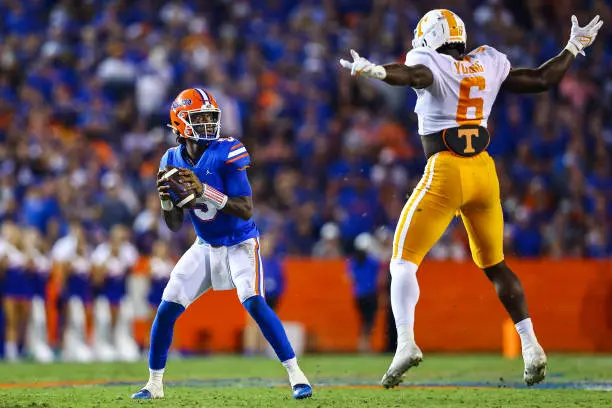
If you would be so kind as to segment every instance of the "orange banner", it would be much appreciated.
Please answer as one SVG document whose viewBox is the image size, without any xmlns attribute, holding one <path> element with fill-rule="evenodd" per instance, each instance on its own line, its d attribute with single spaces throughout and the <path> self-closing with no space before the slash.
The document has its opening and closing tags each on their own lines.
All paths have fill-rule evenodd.
<svg viewBox="0 0 612 408">
<path fill-rule="evenodd" d="M 538 338 L 547 351 L 574 352 L 612 352 L 612 261 L 548 260 L 524 261 L 511 259 L 508 263 L 522 281 Z M 452 352 L 501 352 L 504 328 L 507 317 L 492 285 L 478 268 L 470 263 L 425 261 L 418 273 L 421 295 L 416 311 L 416 339 L 422 350 Z M 343 261 L 324 261 L 304 259 L 290 259 L 285 262 L 286 291 L 279 305 L 278 314 L 284 322 L 299 322 L 305 327 L 307 335 L 307 351 L 324 352 L 351 352 L 357 350 L 359 322 L 350 282 Z M 235 291 L 215 292 L 210 291 L 197 300 L 178 321 L 175 339 L 175 348 L 197 352 L 240 352 L 246 313 L 240 304 Z M 386 310 L 380 309 L 377 314 L 372 343 L 374 350 L 383 350 L 386 336 Z M 50 285 L 50 332 L 56 333 L 56 314 L 54 310 L 55 285 Z M 135 326 L 137 338 L 142 344 L 149 329 L 148 323 L 138 322 Z"/>
<path fill-rule="evenodd" d="M 596 261 L 511 261 L 507 262 L 522 281 L 536 332 L 543 346 L 549 351 L 612 352 L 612 263 Z M 495 293 L 493 286 L 479 269 L 471 263 L 425 261 L 418 274 L 422 294 L 416 312 L 416 340 L 424 350 L 452 352 L 483 351 L 502 352 L 503 324 L 507 316 Z M 286 261 L 286 291 L 278 309 L 282 321 L 301 322 L 306 328 L 308 350 L 321 352 L 338 351 L 353 351 L 357 349 L 359 325 L 349 280 L 342 261 L 322 261 L 291 259 Z M 180 318 L 177 336 L 178 347 L 198 351 L 239 351 L 241 332 L 244 326 L 245 314 L 233 292 L 206 293 Z M 385 310 L 379 310 L 373 336 L 374 350 L 382 350 L 385 339 Z"/>
</svg>

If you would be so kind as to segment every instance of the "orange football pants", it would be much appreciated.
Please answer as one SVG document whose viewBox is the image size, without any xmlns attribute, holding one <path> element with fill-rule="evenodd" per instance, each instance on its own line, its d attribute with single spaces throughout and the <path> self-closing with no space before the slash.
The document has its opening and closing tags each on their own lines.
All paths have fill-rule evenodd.
<svg viewBox="0 0 612 408">
<path fill-rule="evenodd" d="M 439 239 L 455 216 L 460 213 L 468 234 L 472 257 L 478 267 L 485 268 L 499 263 L 504 259 L 503 248 L 503 217 L 501 205 L 499 183 L 493 159 L 485 152 L 470 158 L 457 156 L 449 152 L 441 152 L 430 157 L 421 180 L 409 198 L 403 209 L 395 231 L 393 249 L 393 259 L 404 259 L 419 265 L 432 247 Z"/>
</svg>

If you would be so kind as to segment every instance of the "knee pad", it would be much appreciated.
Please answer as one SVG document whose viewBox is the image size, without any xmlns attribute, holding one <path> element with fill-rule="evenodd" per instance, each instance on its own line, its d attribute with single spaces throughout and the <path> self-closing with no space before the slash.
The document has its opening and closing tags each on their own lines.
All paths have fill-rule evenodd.
<svg viewBox="0 0 612 408">
<path fill-rule="evenodd" d="M 177 276 L 172 276 L 165 288 L 162 296 L 162 300 L 173 303 L 177 303 L 187 308 L 191 302 L 185 290 L 184 282 L 181 281 L 181 279 L 176 277 Z"/>
<path fill-rule="evenodd" d="M 250 269 L 245 269 L 233 275 L 233 280 L 236 287 L 237 293 L 240 303 L 244 303 L 248 299 L 254 296 L 263 296 L 263 293 L 260 292 L 254 278 L 254 274 L 255 272 Z"/>
</svg>

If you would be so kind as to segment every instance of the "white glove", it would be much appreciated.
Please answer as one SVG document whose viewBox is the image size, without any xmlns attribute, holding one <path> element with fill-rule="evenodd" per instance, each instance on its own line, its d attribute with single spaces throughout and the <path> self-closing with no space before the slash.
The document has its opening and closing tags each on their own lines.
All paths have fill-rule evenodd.
<svg viewBox="0 0 612 408">
<path fill-rule="evenodd" d="M 583 50 L 594 42 L 595 39 L 599 30 L 603 26 L 603 21 L 600 21 L 600 16 L 598 15 L 594 18 L 584 27 L 580 27 L 576 16 L 572 14 L 571 20 L 572 24 L 569 42 L 565 48 L 575 56 L 579 53 L 585 55 Z"/>
<path fill-rule="evenodd" d="M 351 70 L 351 76 L 359 75 L 363 76 L 367 78 L 373 78 L 381 80 L 385 79 L 386 75 L 386 71 L 384 67 L 380 65 L 376 65 L 365 58 L 359 56 L 359 55 L 355 50 L 351 49 L 350 52 L 353 59 L 353 62 L 348 61 L 340 58 L 340 65 L 345 68 Z"/>
</svg>

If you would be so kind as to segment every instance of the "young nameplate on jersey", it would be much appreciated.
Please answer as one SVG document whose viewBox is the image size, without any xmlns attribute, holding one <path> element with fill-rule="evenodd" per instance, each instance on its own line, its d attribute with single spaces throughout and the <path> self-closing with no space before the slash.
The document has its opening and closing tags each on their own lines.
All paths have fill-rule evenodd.
<svg viewBox="0 0 612 408">
<path fill-rule="evenodd" d="M 170 112 L 171 127 L 179 145 L 170 149 L 161 158 L 157 182 L 163 217 L 169 228 L 176 232 L 183 224 L 184 212 L 187 212 L 197 236 L 196 242 L 182 256 L 171 272 L 152 326 L 149 357 L 149 380 L 143 389 L 133 395 L 135 399 L 163 398 L 162 380 L 175 322 L 188 306 L 208 290 L 236 290 L 239 300 L 256 322 L 287 371 L 294 398 L 300 399 L 312 396 L 312 389 L 306 377 L 299 367 L 295 354 L 280 321 L 264 299 L 264 274 L 259 248 L 259 232 L 251 217 L 253 208 L 251 187 L 246 173 L 251 162 L 249 153 L 243 143 L 233 138 L 222 138 L 220 131 L 221 110 L 211 93 L 195 87 L 181 92 L 172 104 Z"/>
<path fill-rule="evenodd" d="M 572 16 L 569 42 L 558 55 L 537 68 L 513 68 L 505 54 L 485 44 L 470 52 L 466 51 L 467 33 L 463 22 L 454 12 L 438 8 L 423 15 L 414 32 L 413 49 L 408 52 L 404 64 L 376 65 L 351 49 L 352 61 L 340 60 L 341 66 L 350 70 L 351 75 L 381 80 L 389 84 L 412 87 L 418 96 L 414 111 L 418 117 L 418 129 L 428 162 L 422 178 L 405 205 L 396 228 L 390 270 L 392 276 L 391 301 L 398 334 L 396 355 L 381 382 L 384 387 L 393 387 L 400 383 L 405 372 L 422 361 L 422 354 L 414 340 L 414 312 L 420 293 L 416 273 L 422 260 L 443 233 L 456 214 L 460 214 L 467 231 L 473 260 L 493 283 L 500 300 L 514 322 L 521 339 L 525 382 L 530 386 L 545 379 L 547 363 L 546 356 L 535 335 L 520 281 L 504 261 L 503 246 L 503 220 L 499 184 L 493 160 L 486 151 L 491 137 L 487 128 L 487 122 L 498 92 L 535 93 L 546 91 L 559 83 L 575 58 L 593 43 L 603 23 L 597 16 L 584 27 L 579 26 L 577 18 Z"/>
</svg>

